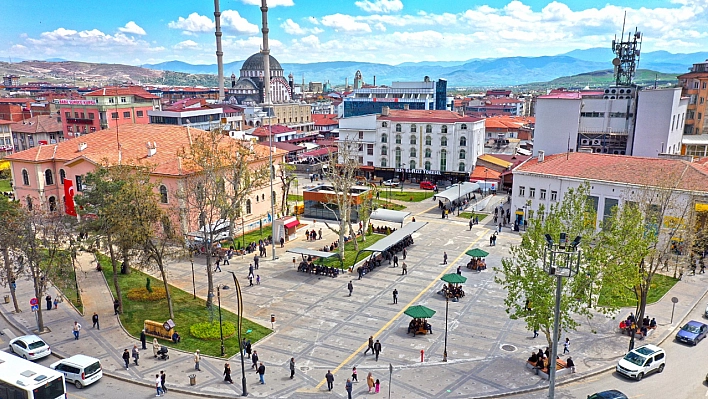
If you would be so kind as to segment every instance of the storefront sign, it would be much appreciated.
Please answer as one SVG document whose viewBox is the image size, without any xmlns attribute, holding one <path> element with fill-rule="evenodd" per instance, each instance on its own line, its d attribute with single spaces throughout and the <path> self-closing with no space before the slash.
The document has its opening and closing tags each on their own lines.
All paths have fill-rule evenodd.
<svg viewBox="0 0 708 399">
<path fill-rule="evenodd" d="M 419 174 L 437 175 L 441 175 L 441 172 L 436 170 L 435 171 L 431 170 L 419 169 L 410 169 L 396 168 L 395 171 L 397 173 Z"/>
<path fill-rule="evenodd" d="M 95 105 L 97 104 L 95 100 L 78 100 L 58 99 L 60 100 L 55 100 L 55 103 L 57 103 L 61 105 Z"/>
</svg>

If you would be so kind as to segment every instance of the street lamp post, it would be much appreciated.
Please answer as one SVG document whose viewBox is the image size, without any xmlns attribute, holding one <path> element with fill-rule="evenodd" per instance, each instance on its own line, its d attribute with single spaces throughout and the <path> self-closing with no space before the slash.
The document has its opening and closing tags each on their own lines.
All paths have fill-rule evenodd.
<svg viewBox="0 0 708 399">
<path fill-rule="evenodd" d="M 231 271 L 234 282 L 235 289 L 237 298 L 237 336 L 239 344 L 242 370 L 242 396 L 248 396 L 245 373 L 244 353 L 244 348 L 241 347 L 243 341 L 241 336 L 242 326 L 242 321 L 243 305 L 242 294 L 239 282 L 234 272 Z"/>
<path fill-rule="evenodd" d="M 221 285 L 217 286 L 217 295 L 219 314 L 220 336 L 221 348 L 220 346 L 221 352 L 221 356 L 225 356 L 225 351 L 223 334 L 222 319 L 221 307 L 220 300 L 220 286 Z"/>
<path fill-rule="evenodd" d="M 578 248 L 582 236 L 576 236 L 572 243 L 567 241 L 567 233 L 562 232 L 556 244 L 550 234 L 545 234 L 547 245 L 544 251 L 544 257 L 543 266 L 545 271 L 550 275 L 556 277 L 556 285 L 552 350 L 549 362 L 549 399 L 554 399 L 556 370 L 556 360 L 558 356 L 558 345 L 559 333 L 562 280 L 563 277 L 570 278 L 577 274 L 579 270 L 581 256 L 581 252 Z"/>
<path fill-rule="evenodd" d="M 458 180 L 458 208 L 457 206 L 458 211 L 457 215 L 459 216 L 460 215 L 461 201 L 461 184 L 463 183 Z"/>
<path fill-rule="evenodd" d="M 443 362 L 447 362 L 447 347 L 448 327 L 448 317 L 449 299 L 446 294 L 446 302 L 445 323 L 445 328 L 444 347 L 443 358 Z"/>
<path fill-rule="evenodd" d="M 485 178 L 484 182 L 485 184 L 484 191 L 486 197 L 487 191 L 487 180 L 488 170 L 489 169 L 485 168 Z"/>
<path fill-rule="evenodd" d="M 194 267 L 193 256 L 190 257 L 191 267 L 192 276 L 193 288 L 193 299 L 196 299 L 196 289 L 195 280 Z"/>
</svg>

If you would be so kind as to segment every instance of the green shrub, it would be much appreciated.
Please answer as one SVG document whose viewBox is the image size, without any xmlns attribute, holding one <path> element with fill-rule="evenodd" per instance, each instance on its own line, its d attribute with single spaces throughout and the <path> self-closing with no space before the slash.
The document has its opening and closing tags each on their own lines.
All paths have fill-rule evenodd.
<svg viewBox="0 0 708 399">
<path fill-rule="evenodd" d="M 146 290 L 150 293 L 154 292 L 153 291 L 151 287 L 151 280 L 148 276 L 146 279 Z"/>
<path fill-rule="evenodd" d="M 206 340 L 220 339 L 220 328 L 218 320 L 213 322 L 205 322 L 194 324 L 190 326 L 190 333 L 193 337 Z M 223 320 L 222 325 L 224 339 L 230 337 L 236 333 L 235 325 L 233 323 Z"/>
</svg>

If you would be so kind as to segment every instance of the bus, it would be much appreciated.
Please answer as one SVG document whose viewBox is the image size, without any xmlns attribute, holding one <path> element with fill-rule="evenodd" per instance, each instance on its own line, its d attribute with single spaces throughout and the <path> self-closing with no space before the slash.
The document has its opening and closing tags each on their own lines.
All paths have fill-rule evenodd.
<svg viewBox="0 0 708 399">
<path fill-rule="evenodd" d="M 62 373 L 2 351 L 0 351 L 0 398 L 15 399 L 66 399 L 66 390 L 64 376 Z"/>
</svg>

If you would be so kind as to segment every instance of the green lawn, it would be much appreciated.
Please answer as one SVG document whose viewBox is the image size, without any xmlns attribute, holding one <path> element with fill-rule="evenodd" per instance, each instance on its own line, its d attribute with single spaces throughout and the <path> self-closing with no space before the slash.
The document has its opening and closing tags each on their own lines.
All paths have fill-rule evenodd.
<svg viewBox="0 0 708 399">
<path fill-rule="evenodd" d="M 291 202 L 303 202 L 303 197 L 302 195 L 292 194 L 288 194 L 287 200 Z"/>
<path fill-rule="evenodd" d="M 678 283 L 678 279 L 672 277 L 659 274 L 653 276 L 651 287 L 648 293 L 647 304 L 651 304 L 656 302 L 664 296 L 674 284 Z M 609 295 L 605 289 L 601 289 L 598 301 L 598 306 L 629 307 L 633 307 L 637 305 L 637 299 L 633 291 L 627 291 L 619 295 Z"/>
<path fill-rule="evenodd" d="M 424 200 L 432 198 L 434 194 L 433 192 L 417 191 L 401 191 L 398 189 L 392 188 L 389 193 L 388 188 L 379 188 L 379 197 L 381 200 L 385 200 L 389 199 L 408 202 L 420 202 Z"/>
<path fill-rule="evenodd" d="M 64 273 L 51 281 L 59 291 L 61 291 L 64 297 L 72 303 L 79 311 L 83 313 L 83 305 L 77 287 L 75 269 L 71 263 L 70 253 L 67 251 L 60 251 L 58 255 L 62 257 L 62 262 L 65 262 L 69 266 L 60 268 L 60 273 Z"/>
<path fill-rule="evenodd" d="M 202 298 L 193 299 L 193 295 L 171 286 L 170 291 L 172 295 L 175 317 L 176 331 L 181 335 L 181 342 L 175 345 L 170 341 L 160 340 L 161 344 L 173 347 L 184 351 L 193 352 L 199 349 L 203 355 L 220 356 L 220 340 L 204 340 L 193 337 L 189 331 L 192 324 L 209 321 L 210 313 L 206 308 L 205 302 Z M 139 337 L 145 319 L 164 323 L 169 317 L 166 300 L 149 302 L 133 301 L 126 298 L 127 292 L 133 288 L 145 288 L 147 275 L 137 270 L 133 270 L 127 275 L 119 275 L 119 282 L 123 296 L 123 313 L 120 318 L 123 325 L 133 336 Z M 254 343 L 269 334 L 272 330 L 243 318 L 242 336 Z M 113 273 L 109 258 L 102 255 L 98 257 L 102 265 L 104 274 L 114 295 L 115 291 L 112 283 Z M 237 333 L 231 337 L 225 338 L 224 343 L 227 356 L 231 356 L 238 352 L 239 348 Z M 222 320 L 231 322 L 237 325 L 237 319 L 236 315 L 222 308 Z M 152 288 L 163 287 L 162 282 L 150 276 Z M 213 318 L 218 321 L 218 308 L 214 305 Z"/>
<path fill-rule="evenodd" d="M 0 179 L 0 192 L 4 192 L 11 191 L 11 181 L 8 179 Z"/>
<path fill-rule="evenodd" d="M 386 200 L 382 199 L 378 200 L 374 200 L 374 205 L 375 203 L 376 208 L 380 208 L 394 210 L 402 210 L 406 208 L 405 206 L 399 204 L 387 202 Z"/>
<path fill-rule="evenodd" d="M 353 242 L 349 242 L 345 244 L 344 258 L 345 256 L 344 264 L 344 268 L 350 268 L 354 263 L 355 257 L 358 251 L 356 251 Z M 358 238 L 359 242 L 359 250 L 372 245 L 387 236 L 380 234 L 372 234 L 366 236 L 366 241 L 362 242 L 360 237 Z M 335 258 L 330 258 L 322 262 L 326 265 L 332 267 L 340 267 L 339 259 Z M 371 253 L 366 252 L 358 258 L 359 261 L 363 259 Z"/>
<path fill-rule="evenodd" d="M 478 215 L 480 220 L 484 218 L 486 216 L 480 213 L 470 212 L 461 212 L 458 217 L 463 218 L 468 220 L 471 218 Z"/>
</svg>

